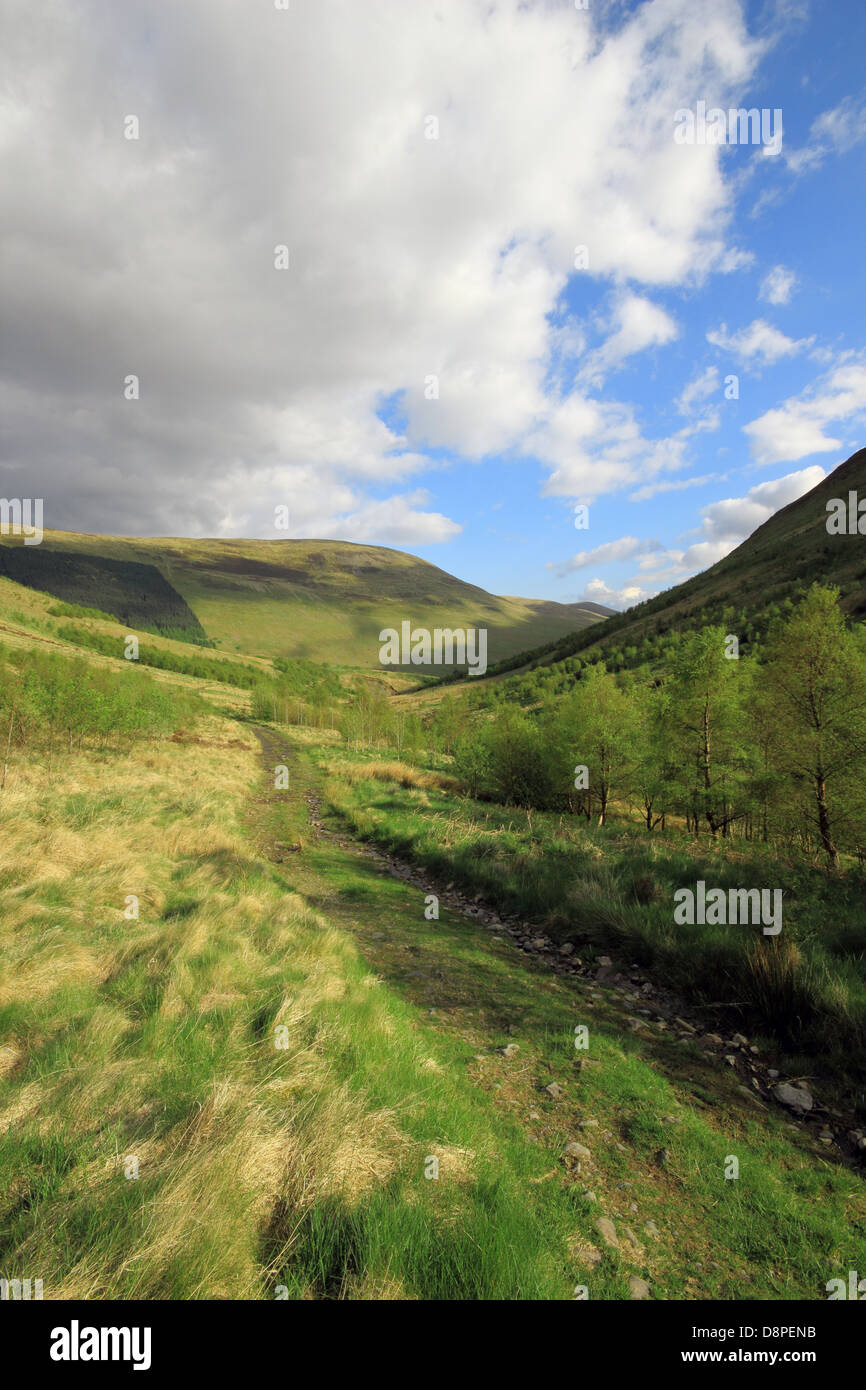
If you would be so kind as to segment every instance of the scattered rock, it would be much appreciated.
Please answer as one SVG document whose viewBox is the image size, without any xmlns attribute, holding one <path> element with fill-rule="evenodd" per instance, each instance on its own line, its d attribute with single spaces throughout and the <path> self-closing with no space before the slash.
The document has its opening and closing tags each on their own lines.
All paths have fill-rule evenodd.
<svg viewBox="0 0 866 1390">
<path fill-rule="evenodd" d="M 504 1058 L 509 1059 L 513 1058 L 519 1051 L 519 1045 L 512 1043 L 499 1049 Z"/>
<path fill-rule="evenodd" d="M 616 1230 L 614 1223 L 607 1217 L 599 1217 L 595 1223 L 595 1228 L 599 1233 L 607 1244 L 615 1247 L 617 1243 Z"/>
<path fill-rule="evenodd" d="M 802 1087 L 796 1087 L 786 1083 L 782 1083 L 773 1087 L 772 1092 L 773 1097 L 781 1104 L 801 1114 L 810 1111 L 813 1105 L 813 1098 L 809 1091 Z"/>
<path fill-rule="evenodd" d="M 564 1155 L 567 1159 L 590 1160 L 592 1156 L 590 1150 L 585 1146 L 577 1142 L 571 1142 L 565 1146 Z"/>
<path fill-rule="evenodd" d="M 598 1128 L 600 1122 L 596 1119 L 588 1119 L 580 1122 L 579 1127 L 582 1130 L 586 1130 Z"/>
<path fill-rule="evenodd" d="M 732 1054 L 726 1054 L 724 1058 L 725 1062 L 731 1067 L 735 1067 L 737 1062 L 737 1057 Z"/>
<path fill-rule="evenodd" d="M 670 1159 L 670 1151 L 666 1148 L 662 1148 L 656 1152 L 655 1157 L 656 1162 L 662 1167 L 666 1167 Z"/>
<path fill-rule="evenodd" d="M 559 954 L 563 956 L 568 956 L 574 954 L 574 945 L 570 942 L 565 942 L 559 946 Z"/>
<path fill-rule="evenodd" d="M 629 1276 L 629 1287 L 630 1295 L 633 1300 L 641 1300 L 647 1298 L 650 1293 L 650 1285 L 643 1279 L 636 1275 Z"/>
<path fill-rule="evenodd" d="M 644 1231 L 649 1235 L 653 1237 L 658 1237 L 660 1233 L 656 1223 L 651 1220 L 644 1224 Z"/>
<path fill-rule="evenodd" d="M 597 1196 L 593 1191 L 586 1189 L 581 1193 L 581 1197 L 586 1201 L 592 1203 L 597 1202 Z"/>
<path fill-rule="evenodd" d="M 554 1099 L 559 1099 L 564 1093 L 564 1088 L 555 1081 L 544 1088 L 547 1093 Z"/>
<path fill-rule="evenodd" d="M 599 958 L 598 963 L 599 966 L 604 968 L 611 967 L 613 963 L 610 957 L 604 955 Z"/>
<path fill-rule="evenodd" d="M 748 1039 L 743 1035 L 739 1033 L 733 1034 L 732 1045 L 743 1048 L 748 1047 Z"/>
</svg>

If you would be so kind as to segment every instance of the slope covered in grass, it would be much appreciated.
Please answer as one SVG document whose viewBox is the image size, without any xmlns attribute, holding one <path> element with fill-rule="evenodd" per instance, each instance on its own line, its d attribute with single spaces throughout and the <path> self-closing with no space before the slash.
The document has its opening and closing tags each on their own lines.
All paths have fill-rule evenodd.
<svg viewBox="0 0 866 1390">
<path fill-rule="evenodd" d="M 266 735 L 263 763 L 249 732 L 214 715 L 189 734 L 118 749 L 109 743 L 53 761 L 16 763 L 1 802 L 0 902 L 5 928 L 0 975 L 0 1264 L 4 1277 L 43 1277 L 45 1297 L 457 1299 L 628 1298 L 633 1275 L 660 1298 L 824 1297 L 825 1280 L 864 1261 L 862 1200 L 849 1173 L 804 1151 L 775 1118 L 768 1125 L 728 1093 L 708 1107 L 694 1079 L 622 1032 L 577 986 L 534 970 L 457 913 L 426 921 L 422 897 L 348 845 L 316 833 L 307 816 L 321 780 L 306 750 L 326 734 Z M 592 1042 L 583 1062 L 574 1056 L 574 1025 L 590 1020 Z M 733 1146 L 742 1157 L 741 1181 L 724 1181 L 724 1158 Z M 563 1150 L 579 1133 L 592 1151 L 576 1167 Z M 273 768 L 284 761 L 291 769 L 290 789 L 275 792 Z M 609 1244 L 595 1228 L 601 1212 L 616 1222 Z M 653 1156 L 663 1134 L 672 1158 L 662 1171 Z M 301 844 L 283 864 L 275 842 Z"/>
<path fill-rule="evenodd" d="M 223 649 L 267 657 L 302 657 L 319 662 L 374 668 L 379 665 L 379 632 L 407 620 L 428 629 L 473 626 L 487 627 L 489 635 L 488 659 L 495 662 L 531 645 L 551 641 L 594 622 L 606 611 L 597 605 L 563 604 L 547 601 L 494 596 L 413 555 L 383 547 L 332 541 L 282 540 L 200 540 L 185 538 L 126 539 L 47 530 L 40 551 L 121 562 L 152 565 L 190 608 L 209 638 Z M 24 544 L 8 540 L 7 549 Z"/>
</svg>

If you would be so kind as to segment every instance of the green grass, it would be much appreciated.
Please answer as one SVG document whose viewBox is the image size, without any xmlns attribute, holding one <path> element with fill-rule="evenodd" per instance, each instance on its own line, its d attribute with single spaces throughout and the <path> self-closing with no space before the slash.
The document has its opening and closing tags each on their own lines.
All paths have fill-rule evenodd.
<svg viewBox="0 0 866 1390">
<path fill-rule="evenodd" d="M 405 1105 L 405 1122 L 420 1141 L 433 1134 L 476 1152 L 475 1181 L 466 1195 L 459 1222 L 480 1246 L 492 1206 L 509 1239 L 493 1251 L 519 1251 L 520 1285 L 508 1260 L 495 1274 L 471 1243 L 459 1262 L 452 1259 L 453 1229 L 442 1233 L 426 1208 L 416 1208 L 417 1173 L 402 1192 L 411 1214 L 389 1205 L 380 1191 L 352 1215 L 337 1206 L 312 1215 L 297 1234 L 305 1256 L 318 1263 L 317 1289 L 335 1295 L 347 1269 L 400 1272 L 402 1285 L 416 1297 L 544 1297 L 545 1267 L 559 1280 L 557 1297 L 570 1297 L 570 1283 L 589 1283 L 592 1297 L 626 1298 L 628 1273 L 645 1275 L 659 1298 L 820 1297 L 827 1267 L 863 1245 L 850 1220 L 863 1198 L 857 1178 L 791 1143 L 783 1116 L 758 1114 L 698 1056 L 661 1037 L 652 1044 L 622 1032 L 622 1023 L 605 1003 L 593 1003 L 584 988 L 528 966 L 512 950 L 446 910 L 437 924 L 425 921 L 420 894 L 327 841 L 308 847 L 292 874 L 299 886 L 329 884 L 320 906 L 358 935 L 365 953 L 389 987 L 414 1007 L 405 1023 L 427 1033 L 418 1012 L 436 1019 L 436 1044 L 425 1043 L 446 1071 L 434 1076 L 417 1116 Z M 379 1056 L 359 1024 L 341 1056 L 339 1076 L 363 1085 L 382 1102 L 413 1094 L 411 1070 L 402 1071 L 392 1040 Z M 593 1151 L 593 1162 L 577 1181 L 569 1181 L 561 1163 L 562 1150 L 586 1116 L 598 1119 L 600 1128 L 582 1136 Z M 601 1211 L 637 1231 L 639 1244 L 606 1251 L 592 1225 Z M 292 759 L 295 805 L 319 778 L 299 750 Z M 590 1022 L 591 1046 L 584 1065 L 577 1066 L 572 1034 L 576 1020 Z M 575 1244 L 602 1248 L 602 1261 L 591 1274 L 567 1251 Z M 741 1157 L 741 1179 L 724 1180 L 724 1159 L 732 1152 Z M 508 1063 L 494 1050 L 511 1040 L 519 1043 L 518 1061 Z M 282 822 L 286 838 L 302 829 L 301 810 Z M 660 1172 L 653 1154 L 664 1145 L 671 1149 L 671 1164 Z M 442 1293 L 440 1259 L 451 1268 L 452 1294 Z M 553 1102 L 542 1089 L 556 1078 L 566 1098 Z M 647 1220 L 657 1221 L 659 1241 L 641 1233 Z M 584 1184 L 597 1192 L 597 1205 L 582 1199 Z M 672 1131 L 661 1120 L 673 1111 L 679 1118 Z M 713 1088 L 712 1110 L 697 1094 Z M 477 1087 L 492 1106 L 496 1119 L 482 1104 Z M 468 1096 L 461 1077 L 474 1083 Z"/>
<path fill-rule="evenodd" d="M 44 1279 L 45 1297 L 323 1299 L 571 1299 L 580 1285 L 595 1299 L 627 1299 L 631 1273 L 648 1279 L 654 1298 L 824 1298 L 827 1279 L 866 1263 L 863 1193 L 855 1177 L 787 1129 L 782 1116 L 759 1113 L 687 1049 L 658 1034 L 626 1034 L 613 996 L 538 968 L 455 912 L 427 922 L 422 895 L 351 844 L 311 833 L 307 799 L 324 791 L 309 732 L 267 734 L 263 765 L 237 726 L 212 717 L 198 729 L 204 744 L 168 742 L 58 762 L 50 784 L 38 759 L 17 768 L 1 805 L 0 906 L 7 928 L 0 968 L 0 1273 Z M 593 1152 L 579 1174 L 563 1163 L 564 1146 L 578 1136 Z M 290 764 L 291 790 L 275 793 L 268 772 L 280 760 Z M 593 1226 L 601 1213 L 616 1221 L 617 1245 L 607 1248 Z M 377 785 L 379 797 L 434 797 L 437 791 Z M 726 1183 L 723 1163 L 731 1152 L 741 1157 L 741 1177 Z M 301 851 L 275 863 L 274 842 L 302 843 Z M 577 1022 L 590 1027 L 589 1052 L 574 1052 Z M 139 919 L 122 915 L 130 891 L 140 895 Z M 139 1158 L 138 1178 L 125 1176 L 129 1157 Z M 659 1146 L 671 1150 L 664 1170 L 654 1159 Z M 543 1089 L 555 1079 L 563 1089 L 557 1101 Z"/>
<path fill-rule="evenodd" d="M 798 861 L 787 861 L 763 846 L 697 841 L 675 830 L 648 838 L 641 828 L 621 822 L 593 828 L 573 817 L 507 808 L 453 796 L 432 786 L 420 790 L 363 776 L 363 760 L 330 749 L 320 755 L 334 772 L 328 784 L 329 797 L 353 832 L 427 868 L 436 877 L 538 926 L 557 942 L 571 941 L 581 950 L 615 949 L 656 972 L 666 983 L 699 1003 L 732 1005 L 733 1025 L 773 1037 L 782 1049 L 812 1058 L 823 1076 L 842 1081 L 845 1098 L 866 1117 L 866 925 L 862 875 L 852 870 L 846 878 L 832 879 Z M 784 928 L 779 940 L 764 937 L 759 926 L 676 926 L 673 920 L 674 890 L 701 880 L 718 887 L 782 885 Z"/>
</svg>

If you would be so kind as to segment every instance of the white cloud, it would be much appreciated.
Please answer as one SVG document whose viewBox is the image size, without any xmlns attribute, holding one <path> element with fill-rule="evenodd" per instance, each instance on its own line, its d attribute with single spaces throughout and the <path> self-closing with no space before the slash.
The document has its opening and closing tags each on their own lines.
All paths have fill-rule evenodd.
<svg viewBox="0 0 866 1390">
<path fill-rule="evenodd" d="M 866 139 L 866 101 L 849 95 L 834 108 L 823 113 L 812 123 L 807 144 L 802 148 L 788 151 L 785 156 L 787 166 L 795 174 L 807 172 L 819 167 L 829 155 L 845 153 Z"/>
<path fill-rule="evenodd" d="M 651 592 L 635 584 L 629 584 L 619 588 L 612 587 L 599 577 L 589 581 L 583 593 L 573 600 L 574 602 L 589 601 L 608 606 L 618 610 L 623 610 L 629 608 L 651 596 Z"/>
<path fill-rule="evenodd" d="M 588 499 L 685 467 L 687 443 L 695 428 L 688 425 L 674 435 L 653 440 L 645 438 L 631 406 L 615 402 L 600 402 L 575 394 L 551 409 L 546 417 L 527 437 L 525 450 L 555 465 L 543 490 L 546 495 Z"/>
<path fill-rule="evenodd" d="M 718 367 L 710 366 L 688 383 L 675 403 L 680 414 L 687 415 L 691 414 L 695 407 L 703 402 L 710 396 L 717 392 L 719 387 L 719 376 Z"/>
<path fill-rule="evenodd" d="M 637 502 L 649 500 L 656 495 L 676 491 L 680 491 L 708 484 L 726 475 L 707 474 L 709 475 L 695 476 L 685 479 L 656 482 L 640 488 L 629 496 L 630 501 Z"/>
<path fill-rule="evenodd" d="M 574 247 L 588 245 L 590 278 L 638 288 L 689 285 L 744 262 L 727 240 L 734 201 L 718 147 L 678 148 L 671 137 L 673 113 L 692 90 L 724 105 L 753 74 L 763 46 L 747 36 L 739 0 L 653 0 L 604 29 L 602 14 L 519 0 L 438 0 L 434 7 L 391 0 L 296 1 L 287 12 L 234 0 L 138 0 L 133 8 L 85 1 L 44 11 L 23 0 L 0 0 L 2 31 L 0 178 L 14 190 L 0 226 L 0 313 L 9 350 L 0 359 L 5 489 L 44 496 L 51 523 L 76 529 L 205 534 L 268 524 L 275 504 L 287 501 L 301 524 L 393 539 L 454 534 L 434 507 L 425 523 L 398 485 L 421 470 L 428 445 L 464 458 L 537 449 L 557 493 L 590 479 L 595 492 L 679 465 L 684 440 L 643 441 L 630 406 L 548 395 L 545 378 L 556 343 L 551 316 L 574 269 Z M 670 319 L 643 294 L 633 292 L 599 360 L 606 371 L 641 347 L 670 339 Z M 401 399 L 400 425 L 382 423 L 376 411 L 387 398 Z M 123 401 L 123 377 L 140 375 L 141 400 Z M 274 270 L 274 246 L 289 245 L 290 270 Z M 122 138 L 127 113 L 140 117 L 140 139 Z M 439 376 L 439 400 L 425 399 L 425 379 Z M 439 140 L 424 138 L 430 114 L 439 119 Z M 374 484 L 394 486 L 392 498 L 378 500 Z"/>
<path fill-rule="evenodd" d="M 818 464 L 774 480 L 763 482 L 750 489 L 745 497 L 726 499 L 711 504 L 704 510 L 703 529 L 710 541 L 731 541 L 737 545 L 778 510 L 809 492 L 823 480 L 826 472 Z"/>
<path fill-rule="evenodd" d="M 866 357 L 848 354 L 815 384 L 749 423 L 743 430 L 749 438 L 752 456 L 759 465 L 797 461 L 817 452 L 833 452 L 844 448 L 842 439 L 825 433 L 829 425 L 843 422 L 861 428 L 866 420 Z"/>
<path fill-rule="evenodd" d="M 707 332 L 706 338 L 711 344 L 731 353 L 740 361 L 760 365 L 771 365 L 784 356 L 794 355 L 814 343 L 814 337 L 798 340 L 793 340 L 762 319 L 756 319 L 750 325 L 731 334 L 724 323 L 719 329 Z"/>
<path fill-rule="evenodd" d="M 648 552 L 660 549 L 660 542 L 652 540 L 642 540 L 632 537 L 624 537 L 613 541 L 604 543 L 591 550 L 577 553 L 568 560 L 559 564 L 548 563 L 546 568 L 554 570 L 558 575 L 562 576 L 593 565 L 602 565 L 621 561 Z"/>
<path fill-rule="evenodd" d="M 360 542 L 378 542 L 382 544 L 423 546 L 450 540 L 464 528 L 441 514 L 417 509 L 430 501 L 428 492 L 420 490 L 413 494 L 368 502 L 359 509 L 331 522 L 327 534 L 330 538 Z"/>
<path fill-rule="evenodd" d="M 609 334 L 602 345 L 587 355 L 581 367 L 579 380 L 590 382 L 597 387 L 603 384 L 606 374 L 620 366 L 628 357 L 652 347 L 664 345 L 673 341 L 678 335 L 678 325 L 665 311 L 648 299 L 632 293 L 627 293 L 619 296 L 608 324 Z"/>
<path fill-rule="evenodd" d="M 797 277 L 794 272 L 781 265 L 777 265 L 772 268 L 763 279 L 759 292 L 760 298 L 774 305 L 783 305 L 789 303 L 793 291 L 797 284 Z"/>
</svg>

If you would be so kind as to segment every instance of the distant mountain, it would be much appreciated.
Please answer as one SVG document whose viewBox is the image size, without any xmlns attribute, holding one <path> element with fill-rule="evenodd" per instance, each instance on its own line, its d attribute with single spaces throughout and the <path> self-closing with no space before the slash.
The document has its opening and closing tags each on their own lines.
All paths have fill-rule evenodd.
<svg viewBox="0 0 866 1390">
<path fill-rule="evenodd" d="M 40 547 L 24 547 L 21 541 L 7 537 L 0 547 L 0 573 L 68 601 L 99 608 L 134 626 L 134 614 L 147 614 L 151 625 L 169 627 L 175 635 L 185 628 L 193 640 L 202 632 L 219 648 L 268 657 L 300 657 L 340 665 L 379 666 L 379 631 L 407 620 L 426 629 L 478 626 L 488 629 L 488 662 L 500 661 L 527 647 L 549 643 L 599 621 L 612 611 L 594 603 L 563 604 L 550 601 L 495 596 L 407 553 L 387 548 L 324 540 L 200 540 L 165 538 L 137 539 L 48 531 Z"/>
</svg>

